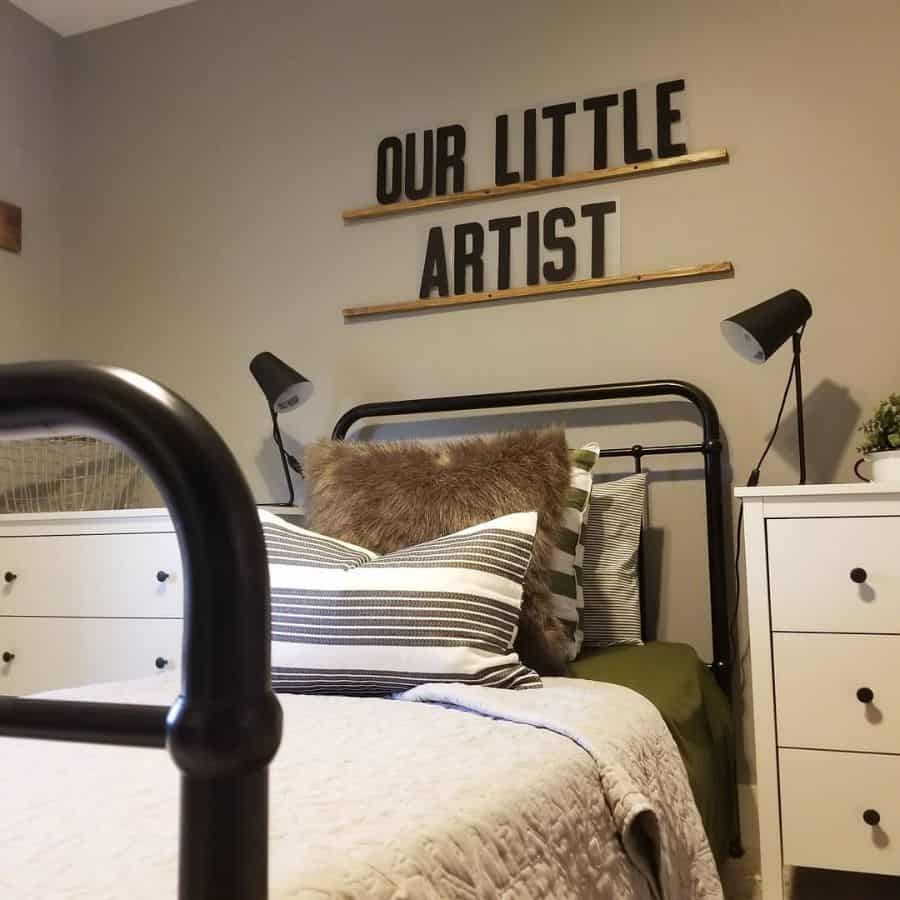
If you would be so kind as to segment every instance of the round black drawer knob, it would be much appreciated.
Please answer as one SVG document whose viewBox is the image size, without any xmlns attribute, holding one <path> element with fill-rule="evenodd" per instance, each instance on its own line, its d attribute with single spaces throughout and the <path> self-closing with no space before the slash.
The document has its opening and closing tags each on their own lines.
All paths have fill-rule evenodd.
<svg viewBox="0 0 900 900">
<path fill-rule="evenodd" d="M 4 578 L 5 582 L 9 584 L 15 581 L 17 578 L 17 574 L 11 571 L 5 571 Z"/>
<path fill-rule="evenodd" d="M 873 827 L 878 826 L 880 822 L 880 815 L 875 809 L 866 809 L 863 814 L 863 819 L 866 824 Z"/>
<path fill-rule="evenodd" d="M 162 670 L 168 666 L 168 659 L 161 657 L 157 657 L 155 661 L 156 668 Z"/>
<path fill-rule="evenodd" d="M 158 582 L 163 583 L 167 581 L 170 577 L 170 573 L 163 570 L 159 570 L 156 574 L 156 578 Z"/>
<path fill-rule="evenodd" d="M 850 577 L 853 582 L 857 584 L 862 584 L 866 582 L 868 576 L 866 570 L 859 567 L 854 567 L 850 573 Z"/>
<path fill-rule="evenodd" d="M 3 663 L 8 663 L 12 662 L 15 658 L 15 654 L 9 651 L 4 651 L 2 655 L 2 659 Z"/>
<path fill-rule="evenodd" d="M 873 702 L 874 698 L 874 693 L 869 687 L 861 687 L 856 691 L 856 696 L 859 701 L 864 704 L 869 704 Z"/>
</svg>

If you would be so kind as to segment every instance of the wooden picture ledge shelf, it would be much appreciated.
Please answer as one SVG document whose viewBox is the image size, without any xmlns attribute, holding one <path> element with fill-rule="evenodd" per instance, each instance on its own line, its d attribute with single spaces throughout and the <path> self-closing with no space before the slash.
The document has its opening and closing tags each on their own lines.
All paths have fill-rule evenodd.
<svg viewBox="0 0 900 900">
<path fill-rule="evenodd" d="M 433 297 L 424 299 L 345 308 L 342 315 L 347 319 L 377 315 L 411 313 L 429 309 L 444 308 L 496 302 L 514 299 L 526 299 L 561 293 L 602 290 L 620 287 L 732 275 L 734 271 L 733 263 L 728 261 L 698 265 L 677 267 L 636 274 L 627 274 L 527 286 L 445 297 Z"/>
<path fill-rule="evenodd" d="M 562 187 L 573 186 L 646 175 L 681 169 L 728 162 L 729 154 L 727 148 L 719 148 L 650 161 L 499 186 L 491 186 L 417 200 L 383 204 L 356 209 L 345 210 L 342 214 L 344 222 L 364 221 L 387 216 L 522 194 L 535 193 Z"/>
<path fill-rule="evenodd" d="M 10 203 L 0 201 L 0 249 L 19 254 L 22 248 L 22 209 Z"/>
</svg>

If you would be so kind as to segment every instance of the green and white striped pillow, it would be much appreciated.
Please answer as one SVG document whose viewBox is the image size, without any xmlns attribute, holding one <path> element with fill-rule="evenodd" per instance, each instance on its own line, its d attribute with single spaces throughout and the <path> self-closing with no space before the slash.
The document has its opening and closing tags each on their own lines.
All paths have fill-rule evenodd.
<svg viewBox="0 0 900 900">
<path fill-rule="evenodd" d="M 550 587 L 554 612 L 568 633 L 567 659 L 572 660 L 579 654 L 583 641 L 583 620 L 584 608 L 583 585 L 583 563 L 584 549 L 581 535 L 589 510 L 593 470 L 598 459 L 599 444 L 590 443 L 577 450 L 569 449 L 570 482 L 566 495 L 565 507 L 549 565 Z"/>
</svg>

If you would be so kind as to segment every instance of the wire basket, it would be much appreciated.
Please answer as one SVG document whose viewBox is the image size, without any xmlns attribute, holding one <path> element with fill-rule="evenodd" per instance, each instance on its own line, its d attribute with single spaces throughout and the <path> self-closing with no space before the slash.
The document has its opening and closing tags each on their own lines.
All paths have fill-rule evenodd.
<svg viewBox="0 0 900 900">
<path fill-rule="evenodd" d="M 145 478 L 143 471 L 126 453 L 113 445 L 90 437 L 68 436 L 0 442 L 0 513 L 28 513 L 132 508 L 139 505 Z"/>
</svg>

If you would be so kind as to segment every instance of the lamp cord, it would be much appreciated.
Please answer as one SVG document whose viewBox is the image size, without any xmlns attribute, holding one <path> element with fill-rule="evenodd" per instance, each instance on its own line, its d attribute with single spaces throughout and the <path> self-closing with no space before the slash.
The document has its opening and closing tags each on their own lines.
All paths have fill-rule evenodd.
<svg viewBox="0 0 900 900">
<path fill-rule="evenodd" d="M 742 551 L 743 517 L 743 501 L 740 502 L 736 532 L 735 559 L 735 595 L 730 620 L 731 658 L 736 659 L 738 646 L 737 631 L 738 615 L 740 606 L 741 580 L 740 564 Z M 795 378 L 798 362 L 794 356 L 790 367 L 787 380 L 771 435 L 747 481 L 747 487 L 754 487 L 758 484 L 762 466 L 773 445 L 781 423 L 789 394 Z M 741 696 L 743 687 L 746 653 L 740 657 L 737 674 L 738 680 L 736 695 Z M 799 331 L 801 338 L 805 327 L 805 323 Z"/>
<path fill-rule="evenodd" d="M 280 430 L 276 424 L 273 429 L 273 436 L 280 451 L 292 470 L 298 474 L 305 479 L 305 472 L 299 460 L 284 447 L 283 439 L 281 435 Z"/>
<path fill-rule="evenodd" d="M 296 458 L 287 452 L 284 446 L 277 420 L 277 414 L 273 408 L 270 408 L 273 426 L 273 438 L 278 448 L 287 485 L 289 496 L 288 501 L 271 505 L 286 506 L 293 506 L 295 498 L 294 486 L 289 471 L 289 466 L 303 476 L 303 470 Z"/>
</svg>

